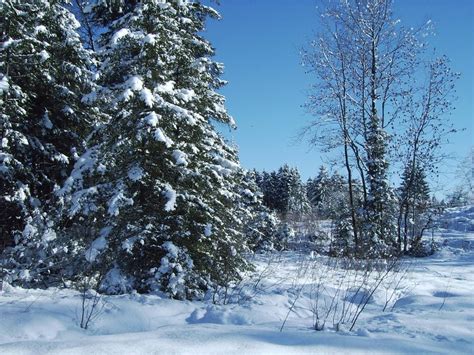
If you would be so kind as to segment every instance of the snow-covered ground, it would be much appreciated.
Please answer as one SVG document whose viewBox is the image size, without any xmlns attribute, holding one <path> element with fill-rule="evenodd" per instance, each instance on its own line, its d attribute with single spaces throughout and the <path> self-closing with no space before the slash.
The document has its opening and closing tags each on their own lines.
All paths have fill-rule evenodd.
<svg viewBox="0 0 474 355">
<path fill-rule="evenodd" d="M 474 353 L 474 214 L 474 207 L 448 211 L 443 220 L 442 227 L 435 235 L 435 239 L 442 247 L 434 256 L 413 261 L 403 261 L 411 270 L 399 283 L 393 283 L 397 301 L 393 298 L 386 310 L 382 311 L 391 280 L 385 288 L 383 283 L 376 291 L 351 332 L 348 325 L 336 332 L 331 318 L 323 331 L 313 331 L 314 282 L 326 276 L 324 286 L 321 290 L 320 307 L 327 309 L 331 298 L 326 297 L 336 291 L 341 270 L 328 270 L 326 258 L 292 253 L 256 257 L 258 270 L 245 287 L 234 290 L 233 300 L 241 302 L 215 306 L 210 302 L 174 301 L 157 296 L 136 294 L 104 297 L 104 310 L 86 331 L 79 327 L 81 297 L 77 292 L 69 290 L 26 290 L 7 286 L 0 294 L 0 354 L 235 354 L 378 353 Z M 345 282 L 340 289 L 346 292 Z M 286 324 L 279 332 L 286 317 Z M 344 303 L 347 307 L 353 300 Z"/>
</svg>

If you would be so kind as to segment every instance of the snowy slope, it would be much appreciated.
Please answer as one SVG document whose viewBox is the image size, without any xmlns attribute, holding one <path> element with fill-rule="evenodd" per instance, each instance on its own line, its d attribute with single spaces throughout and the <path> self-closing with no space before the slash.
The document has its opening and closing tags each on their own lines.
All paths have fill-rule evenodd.
<svg viewBox="0 0 474 355">
<path fill-rule="evenodd" d="M 449 211 L 444 220 L 446 229 L 441 229 L 434 237 L 443 247 L 432 257 L 417 260 L 405 280 L 393 309 L 389 308 L 383 313 L 384 293 L 379 289 L 351 333 L 346 329 L 336 332 L 330 324 L 322 331 L 313 331 L 313 315 L 310 309 L 311 293 L 300 266 L 306 262 L 319 263 L 323 258 L 291 253 L 274 256 L 260 256 L 256 258 L 258 269 L 257 276 L 242 293 L 251 297 L 237 297 L 241 303 L 216 306 L 209 302 L 176 301 L 150 295 L 145 296 L 136 294 L 104 297 L 104 311 L 86 332 L 79 327 L 81 297 L 77 292 L 69 290 L 26 290 L 7 286 L 0 296 L 0 354 L 7 354 L 277 354 L 344 353 L 473 353 L 474 333 L 474 232 L 468 228 L 473 218 L 473 208 Z M 288 319 L 281 333 L 279 328 L 288 314 Z M 294 303 L 293 311 L 288 313 L 289 307 Z M 335 285 L 327 285 L 328 291 Z"/>
</svg>

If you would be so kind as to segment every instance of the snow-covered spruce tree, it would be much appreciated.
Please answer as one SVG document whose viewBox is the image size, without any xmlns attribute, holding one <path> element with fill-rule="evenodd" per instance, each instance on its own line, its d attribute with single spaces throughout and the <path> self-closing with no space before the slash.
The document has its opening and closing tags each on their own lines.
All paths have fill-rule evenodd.
<svg viewBox="0 0 474 355">
<path fill-rule="evenodd" d="M 347 191 L 346 184 L 343 177 L 336 172 L 332 176 L 324 166 L 321 166 L 318 174 L 314 179 L 309 178 L 306 184 L 307 196 L 314 214 L 319 218 L 335 218 L 341 205 L 342 201 L 347 200 Z"/>
<path fill-rule="evenodd" d="M 276 174 L 275 194 L 276 194 L 278 203 L 277 206 L 277 210 L 281 215 L 285 219 L 292 210 L 292 208 L 295 204 L 295 200 L 293 192 L 297 187 L 297 182 L 293 173 L 293 169 L 292 169 L 286 164 L 278 170 Z"/>
<path fill-rule="evenodd" d="M 286 183 L 289 188 L 288 210 L 293 216 L 293 218 L 300 219 L 304 214 L 308 213 L 311 209 L 310 204 L 307 197 L 307 193 L 305 184 L 301 181 L 301 176 L 297 168 L 291 168 L 287 175 L 286 165 L 282 170 L 282 174 L 283 178 L 281 180 L 284 184 Z"/>
<path fill-rule="evenodd" d="M 351 211 L 349 206 L 347 203 L 347 187 L 343 177 L 337 173 L 335 173 L 330 177 L 329 186 L 329 201 L 330 201 L 327 207 L 327 214 L 333 220 L 332 227 L 333 225 L 332 237 L 330 245 L 330 254 L 339 256 L 343 255 L 348 256 L 352 256 L 355 249 L 355 245 L 353 237 L 353 226 L 351 222 Z M 352 183 L 353 188 L 354 204 L 356 206 L 361 210 L 363 205 L 363 188 L 361 182 L 357 180 L 353 180 Z"/>
<path fill-rule="evenodd" d="M 0 226 L 5 244 L 16 247 L 8 250 L 9 267 L 26 267 L 34 257 L 39 261 L 45 257 L 41 253 L 56 236 L 53 226 L 58 212 L 52 205 L 53 191 L 63 184 L 70 172 L 75 160 L 84 148 L 84 138 L 89 132 L 92 114 L 81 100 L 83 94 L 91 90 L 91 54 L 83 48 L 77 30 L 79 24 L 66 7 L 67 2 L 59 0 L 13 0 L 0 2 L 0 34 L 2 45 L 0 52 L 0 118 L 2 134 L 0 152 Z M 34 270 L 29 273 L 25 268 L 22 273 L 26 281 L 35 279 Z M 35 268 L 47 270 L 49 261 L 45 259 Z"/>
<path fill-rule="evenodd" d="M 399 201 L 404 204 L 399 207 L 402 212 L 402 219 L 401 221 L 403 252 L 407 253 L 411 243 L 411 249 L 419 249 L 423 232 L 429 225 L 431 221 L 431 217 L 429 211 L 431 202 L 430 197 L 430 190 L 426 178 L 425 172 L 417 166 L 408 166 L 405 170 L 402 179 L 402 184 L 399 190 L 400 194 Z M 420 250 L 414 250 L 415 254 L 420 252 Z"/>
<path fill-rule="evenodd" d="M 337 214 L 337 210 L 339 209 L 341 205 L 347 203 L 347 184 L 343 176 L 338 173 L 339 172 L 334 172 L 331 176 L 329 182 L 329 191 L 328 195 L 330 196 L 328 199 L 327 213 L 329 216 L 333 216 Z M 362 187 L 360 181 L 354 179 L 352 183 L 353 187 L 353 192 L 356 205 L 361 205 L 362 195 Z"/>
<path fill-rule="evenodd" d="M 238 186 L 238 194 L 239 198 L 236 202 L 239 208 L 238 210 L 243 214 L 240 218 L 243 222 L 245 238 L 251 251 L 263 251 L 280 250 L 284 249 L 286 240 L 282 236 L 279 226 L 280 222 L 276 214 L 263 204 L 263 194 L 257 185 L 258 173 L 255 171 L 243 171 L 242 174 L 241 182 Z"/>
<path fill-rule="evenodd" d="M 261 188 L 264 195 L 264 202 L 266 206 L 275 211 L 278 212 L 283 219 L 296 217 L 297 218 L 310 210 L 310 205 L 307 197 L 305 185 L 301 182 L 301 178 L 299 172 L 296 168 L 291 168 L 286 164 L 276 172 L 266 173 L 264 171 L 261 183 Z"/>
<path fill-rule="evenodd" d="M 395 196 L 389 184 L 388 177 L 388 164 L 386 148 L 388 140 L 385 132 L 375 110 L 372 114 L 369 126 L 367 142 L 367 157 L 366 161 L 368 186 L 368 196 L 365 211 L 366 218 L 363 224 L 361 246 L 365 252 L 376 255 L 388 253 L 391 253 L 390 249 L 395 249 L 396 241 L 396 201 Z"/>
<path fill-rule="evenodd" d="M 279 208 L 280 203 L 279 202 L 280 197 L 277 190 L 278 181 L 277 172 L 273 171 L 269 173 L 265 171 L 262 174 L 260 181 L 257 181 L 261 190 L 263 194 L 263 202 L 269 209 L 276 212 Z"/>
<path fill-rule="evenodd" d="M 212 119 L 234 126 L 233 121 L 224 108 L 224 98 L 214 91 L 225 83 L 219 79 L 223 66 L 212 61 L 213 50 L 210 44 L 199 35 L 208 16 L 218 17 L 215 11 L 196 2 L 172 1 L 131 1 L 113 22 L 102 21 L 110 26 L 100 40 L 102 64 L 99 70 L 101 88 L 96 95 L 110 117 L 110 122 L 100 129 L 92 140 L 95 145 L 84 155 L 60 193 L 69 211 L 72 222 L 63 232 L 66 236 L 87 225 L 93 225 L 95 233 L 78 241 L 77 260 L 102 277 L 102 289 L 108 292 L 124 292 L 132 288 L 142 292 L 162 291 L 176 298 L 202 297 L 207 290 L 226 285 L 239 278 L 239 272 L 247 267 L 241 251 L 246 247 L 241 231 L 241 223 L 234 209 L 237 191 L 239 167 L 235 150 L 226 144 L 213 127 Z M 108 4 L 99 1 L 93 9 L 98 17 L 112 13 L 101 9 Z"/>
<path fill-rule="evenodd" d="M 326 167 L 321 166 L 319 170 L 318 175 L 314 178 L 309 178 L 306 184 L 307 196 L 309 201 L 313 212 L 319 215 L 324 218 L 325 216 L 323 212 L 324 206 L 325 201 L 326 203 L 326 198 L 328 190 L 329 181 L 330 177 Z"/>
</svg>

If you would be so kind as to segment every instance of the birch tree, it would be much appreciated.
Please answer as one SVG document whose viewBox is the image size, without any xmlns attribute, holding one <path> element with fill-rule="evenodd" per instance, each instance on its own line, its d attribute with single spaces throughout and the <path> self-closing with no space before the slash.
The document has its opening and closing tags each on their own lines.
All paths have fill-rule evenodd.
<svg viewBox="0 0 474 355">
<path fill-rule="evenodd" d="M 393 170 L 406 167 L 408 157 L 425 155 L 427 160 L 435 164 L 437 149 L 435 142 L 444 130 L 432 131 L 436 121 L 451 108 L 448 98 L 454 78 L 446 65 L 447 61 L 441 58 L 427 61 L 425 35 L 432 29 L 429 22 L 417 28 L 406 28 L 393 16 L 391 0 L 340 0 L 322 2 L 320 17 L 321 30 L 307 49 L 303 51 L 303 62 L 314 81 L 307 107 L 316 118 L 306 126 L 303 133 L 309 136 L 310 143 L 320 145 L 325 153 L 340 152 L 348 185 L 348 203 L 351 219 L 354 253 L 375 255 L 390 254 L 400 249 L 400 241 L 397 237 L 397 202 L 390 183 Z M 403 158 L 391 151 L 397 141 L 399 151 L 400 140 L 404 140 L 409 147 Z M 357 200 L 354 191 L 354 182 L 357 178 L 362 188 L 361 202 Z M 421 86 L 417 81 L 423 73 L 428 73 L 428 80 Z M 417 130 L 424 138 L 416 139 Z M 423 140 L 423 149 L 419 146 Z"/>
</svg>

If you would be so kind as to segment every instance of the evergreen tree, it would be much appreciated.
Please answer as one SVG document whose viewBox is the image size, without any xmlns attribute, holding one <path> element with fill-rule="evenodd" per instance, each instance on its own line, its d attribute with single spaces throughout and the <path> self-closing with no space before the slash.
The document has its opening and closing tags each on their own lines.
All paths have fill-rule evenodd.
<svg viewBox="0 0 474 355">
<path fill-rule="evenodd" d="M 409 242 L 414 242 L 422 237 L 423 231 L 429 222 L 428 217 L 426 214 L 431 205 L 430 192 L 425 173 L 419 166 L 408 166 L 404 171 L 402 178 L 402 184 L 400 188 L 400 196 L 402 215 L 401 225 L 403 231 L 402 235 L 403 239 L 403 251 L 406 253 L 409 247 Z"/>
<path fill-rule="evenodd" d="M 313 212 L 320 218 L 324 218 L 333 219 L 337 218 L 339 207 L 347 201 L 347 188 L 344 178 L 336 172 L 332 176 L 324 166 L 321 166 L 318 175 L 313 179 L 309 179 L 306 185 L 308 199 L 311 205 Z M 354 186 L 357 184 L 354 181 Z"/>
<path fill-rule="evenodd" d="M 239 187 L 239 199 L 237 203 L 242 205 L 240 209 L 244 215 L 240 218 L 243 222 L 245 238 L 251 250 L 256 251 L 261 251 L 282 250 L 285 246 L 286 239 L 282 237 L 279 228 L 280 222 L 275 213 L 271 211 L 263 203 L 263 194 L 257 184 L 259 177 L 258 172 L 254 171 L 245 172 Z"/>
<path fill-rule="evenodd" d="M 376 109 L 374 107 L 370 121 L 367 143 L 367 157 L 366 161 L 368 182 L 368 196 L 365 211 L 366 216 L 362 244 L 364 252 L 379 254 L 388 252 L 395 244 L 396 229 L 395 216 L 395 197 L 388 183 L 388 162 L 386 158 L 387 135 L 381 126 L 381 122 L 377 115 Z"/>
<path fill-rule="evenodd" d="M 292 169 L 286 164 L 278 170 L 276 174 L 275 193 L 277 197 L 277 211 L 284 217 L 286 217 L 290 211 L 293 203 L 293 199 L 292 192 L 295 187 L 295 183 Z"/>
<path fill-rule="evenodd" d="M 299 219 L 305 214 L 309 212 L 311 209 L 310 203 L 307 197 L 307 193 L 306 186 L 301 180 L 301 176 L 297 168 L 290 169 L 289 190 L 290 190 L 289 197 L 290 195 L 288 210 L 292 213 Z"/>
<path fill-rule="evenodd" d="M 141 1 L 123 8 L 111 23 L 108 17 L 111 12 L 102 11 L 105 3 L 99 2 L 93 7 L 97 21 L 109 24 L 109 29 L 102 37 L 100 55 L 101 59 L 99 89 L 95 95 L 110 118 L 110 122 L 97 131 L 91 141 L 91 146 L 59 193 L 68 209 L 72 221 L 63 232 L 64 236 L 74 234 L 85 225 L 93 225 L 94 232 L 78 241 L 76 261 L 86 263 L 83 269 L 96 274 L 102 279 L 102 288 L 108 292 L 124 292 L 131 288 L 144 292 L 161 290 L 176 298 L 202 297 L 207 290 L 225 285 L 239 278 L 239 272 L 248 266 L 241 253 L 245 249 L 238 212 L 234 213 L 239 167 L 235 150 L 226 144 L 213 127 L 212 119 L 234 126 L 233 121 L 224 108 L 224 98 L 214 91 L 225 83 L 219 77 L 223 66 L 210 60 L 213 50 L 210 44 L 199 35 L 208 16 L 219 16 L 213 9 L 194 2 L 171 1 L 165 2 Z"/>
<path fill-rule="evenodd" d="M 259 186 L 263 194 L 263 202 L 269 209 L 273 211 L 277 211 L 279 207 L 279 198 L 277 190 L 278 178 L 276 172 L 268 173 L 264 171 L 260 180 Z"/>
<path fill-rule="evenodd" d="M 2 45 L 0 53 L 0 117 L 2 134 L 0 152 L 0 225 L 5 245 L 16 245 L 10 261 L 17 265 L 28 263 L 32 255 L 41 258 L 38 252 L 57 237 L 54 228 L 57 215 L 53 192 L 64 183 L 75 161 L 83 151 L 85 136 L 89 133 L 93 118 L 98 114 L 82 102 L 83 95 L 92 89 L 92 76 L 90 69 L 93 63 L 89 52 L 83 48 L 77 31 L 79 24 L 71 12 L 66 8 L 68 2 L 59 0 L 14 0 L 0 2 L 0 34 Z M 34 275 L 24 271 L 24 279 L 33 279 Z"/>
<path fill-rule="evenodd" d="M 310 203 L 313 210 L 319 213 L 321 212 L 323 207 L 322 204 L 325 199 L 325 197 L 329 183 L 330 176 L 325 166 L 321 166 L 319 170 L 318 175 L 313 179 L 309 179 L 307 183 L 307 191 L 308 199 Z"/>
<path fill-rule="evenodd" d="M 341 175 L 336 172 L 332 174 L 329 180 L 329 189 L 327 201 L 326 213 L 329 218 L 334 218 L 338 215 L 338 211 L 343 205 L 347 204 L 348 197 L 347 188 L 347 183 L 345 178 Z M 356 180 L 352 180 L 352 185 L 354 201 L 355 206 L 360 206 L 362 198 L 361 195 L 361 190 L 360 182 Z"/>
<path fill-rule="evenodd" d="M 286 164 L 277 171 L 269 173 L 263 172 L 259 180 L 259 185 L 263 193 L 263 202 L 268 208 L 276 212 L 283 218 L 289 217 L 290 214 L 294 216 L 298 217 L 305 213 L 310 211 L 311 207 L 307 197 L 306 186 L 302 183 L 299 171 L 295 168 L 291 168 Z"/>
</svg>

